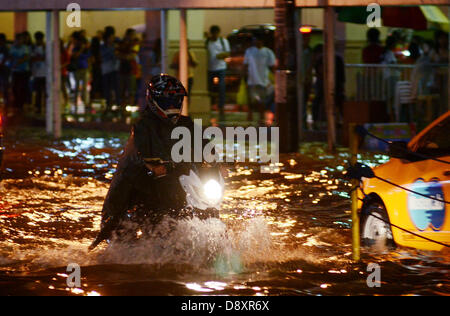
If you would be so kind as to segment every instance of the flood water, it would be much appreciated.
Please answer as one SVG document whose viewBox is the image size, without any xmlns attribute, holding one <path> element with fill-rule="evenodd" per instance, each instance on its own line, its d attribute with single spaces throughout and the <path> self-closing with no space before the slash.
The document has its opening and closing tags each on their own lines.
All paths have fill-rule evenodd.
<svg viewBox="0 0 450 316">
<path fill-rule="evenodd" d="M 103 200 L 126 138 L 116 136 L 74 137 L 55 142 L 43 138 L 35 131 L 8 134 L 0 190 L 0 295 L 370 295 L 374 294 L 401 295 L 421 295 L 450 294 L 450 252 L 429 252 L 398 248 L 389 252 L 377 253 L 362 249 L 362 262 L 356 264 L 351 261 L 351 231 L 349 187 L 342 175 L 348 156 L 344 150 L 334 155 L 327 154 L 322 144 L 303 144 L 301 154 L 282 156 L 279 174 L 261 174 L 257 165 L 238 165 L 230 168 L 226 183 L 226 195 L 220 219 L 165 221 L 157 227 L 158 233 L 133 245 L 116 245 L 109 247 L 103 242 L 93 253 L 86 251 L 99 229 Z M 76 288 L 68 288 L 66 266 L 71 263 L 81 266 L 82 285 Z M 381 268 L 381 287 L 371 288 L 366 285 L 368 263 L 378 263 Z M 374 165 L 387 161 L 387 156 L 366 154 L 360 158 Z"/>
</svg>

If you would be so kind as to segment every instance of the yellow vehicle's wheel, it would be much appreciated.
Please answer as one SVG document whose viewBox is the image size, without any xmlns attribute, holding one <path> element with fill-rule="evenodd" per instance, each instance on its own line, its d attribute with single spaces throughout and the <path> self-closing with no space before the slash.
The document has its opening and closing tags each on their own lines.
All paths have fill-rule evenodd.
<svg viewBox="0 0 450 316">
<path fill-rule="evenodd" d="M 395 245 L 387 213 L 383 205 L 377 203 L 373 203 L 365 208 L 361 215 L 361 241 L 363 246 L 375 247 L 380 248 L 390 248 L 395 247 Z"/>
</svg>

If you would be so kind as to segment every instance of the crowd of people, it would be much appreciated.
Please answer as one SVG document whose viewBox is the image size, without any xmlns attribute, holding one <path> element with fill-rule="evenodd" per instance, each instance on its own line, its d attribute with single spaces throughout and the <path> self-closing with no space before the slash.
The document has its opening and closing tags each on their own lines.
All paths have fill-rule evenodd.
<svg viewBox="0 0 450 316">
<path fill-rule="evenodd" d="M 114 27 L 108 25 L 89 40 L 84 30 L 73 32 L 67 42 L 60 40 L 61 76 L 61 85 L 64 110 L 68 113 L 77 113 L 81 107 L 85 113 L 90 111 L 93 100 L 104 99 L 106 105 L 105 116 L 113 110 L 113 105 L 117 105 L 121 112 L 127 105 L 138 105 L 142 96 L 143 82 L 153 75 L 161 72 L 161 65 L 160 40 L 156 40 L 150 47 L 145 40 L 145 35 L 140 36 L 134 29 L 127 29 L 123 37 L 119 38 L 116 34 Z M 47 69 L 46 65 L 45 38 L 43 32 L 35 32 L 33 41 L 29 32 L 17 33 L 14 42 L 9 46 L 5 34 L 0 34 L 0 94 L 9 113 L 21 113 L 28 104 L 31 110 L 37 114 L 45 112 L 46 81 Z M 143 75 L 142 67 L 150 68 L 150 72 Z"/>
<path fill-rule="evenodd" d="M 115 108 L 123 113 L 127 106 L 141 105 L 145 97 L 144 84 L 154 75 L 161 73 L 161 40 L 159 39 L 150 44 L 145 39 L 145 34 L 137 34 L 134 29 L 127 29 L 121 39 L 117 36 L 114 27 L 108 26 L 89 39 L 84 30 L 73 32 L 67 41 L 60 40 L 61 86 L 62 103 L 66 114 L 80 114 L 92 112 L 92 104 L 104 99 L 104 116 L 107 117 Z M 45 38 L 43 32 L 35 32 L 33 41 L 28 31 L 16 35 L 13 43 L 8 43 L 5 35 L 0 33 L 0 94 L 9 114 L 23 113 L 25 108 L 37 114 L 45 114 L 46 80 L 47 75 Z M 253 44 L 246 51 L 244 61 L 245 77 L 248 84 L 250 109 L 248 119 L 252 120 L 253 110 L 263 115 L 266 107 L 267 99 L 273 99 L 273 94 L 267 93 L 272 84 L 269 80 L 269 73 L 275 67 L 275 56 L 272 50 L 264 46 L 262 38 L 253 38 Z M 224 120 L 224 111 L 226 100 L 226 87 L 227 59 L 230 55 L 230 44 L 226 38 L 221 36 L 220 26 L 213 25 L 206 35 L 205 47 L 208 55 L 208 73 L 209 89 L 213 98 L 212 103 L 217 104 L 220 120 Z M 188 80 L 187 91 L 190 96 L 194 82 L 194 69 L 199 65 L 193 50 L 188 50 Z M 178 71 L 179 52 L 175 53 L 169 65 L 170 69 Z"/>
<path fill-rule="evenodd" d="M 386 86 L 386 95 L 388 107 L 391 117 L 396 115 L 393 114 L 395 105 L 396 87 L 397 83 L 401 80 L 406 80 L 410 81 L 412 88 L 411 97 L 423 96 L 435 94 L 441 96 L 434 106 L 434 117 L 447 110 L 448 78 L 448 73 L 447 69 L 449 61 L 449 51 L 448 34 L 439 30 L 434 32 L 434 39 L 427 39 L 418 35 L 409 35 L 405 32 L 397 30 L 388 35 L 383 46 L 380 40 L 380 33 L 377 28 L 368 29 L 367 36 L 368 45 L 363 49 L 362 54 L 363 63 L 368 64 L 383 64 L 387 66 L 380 70 L 383 72 L 380 74 Z M 402 117 L 397 117 L 397 119 L 410 121 L 413 117 L 414 107 L 409 106 L 407 113 L 402 109 Z M 395 65 L 411 65 L 413 70 L 409 76 L 403 76 L 400 68 Z M 373 71 L 371 75 L 377 75 Z"/>
<path fill-rule="evenodd" d="M 146 41 L 146 34 L 139 34 L 132 28 L 126 30 L 123 36 L 119 38 L 113 26 L 107 26 L 89 39 L 84 30 L 73 32 L 67 41 L 60 40 L 61 84 L 61 94 L 65 113 L 91 113 L 93 103 L 104 103 L 103 115 L 108 116 L 116 109 L 122 117 L 127 106 L 141 105 L 145 98 L 144 85 L 153 75 L 161 73 L 161 40 Z M 5 35 L 0 33 L 0 93 L 9 113 L 23 113 L 24 107 L 29 106 L 30 111 L 44 115 L 45 109 L 47 66 L 46 68 L 45 35 L 40 31 L 32 35 L 28 32 L 16 34 L 14 43 L 9 44 Z M 448 35 L 438 30 L 433 42 L 414 35 L 408 42 L 402 32 L 395 31 L 386 38 L 385 46 L 381 42 L 379 29 L 373 28 L 367 32 L 368 45 L 362 51 L 363 64 L 415 64 L 419 75 L 414 78 L 422 78 L 416 83 L 420 92 L 435 91 L 439 85 L 439 76 L 432 76 L 426 64 L 448 64 Z M 272 76 L 276 63 L 275 53 L 266 45 L 264 36 L 255 35 L 244 52 L 242 73 L 249 107 L 247 121 L 253 121 L 253 112 L 259 112 L 260 120 L 269 112 L 274 113 L 274 84 Z M 208 74 L 209 90 L 213 98 L 212 104 L 217 104 L 220 122 L 224 120 L 225 107 L 227 91 L 226 76 L 231 49 L 228 39 L 222 36 L 220 27 L 214 24 L 205 35 L 206 39 L 205 46 L 208 56 Z M 316 95 L 310 106 L 314 122 L 324 120 L 323 45 L 320 44 L 313 48 L 309 47 L 309 37 L 304 35 L 304 53 L 303 53 L 305 77 L 305 105 L 311 94 Z M 335 101 L 338 113 L 342 114 L 342 108 L 345 97 L 345 65 L 343 57 L 336 54 L 336 86 Z M 194 70 L 198 64 L 195 54 L 189 48 L 188 55 L 188 94 L 190 95 L 194 81 Z M 178 70 L 179 53 L 175 53 L 169 67 L 174 70 Z M 384 81 L 395 87 L 390 77 Z"/>
<path fill-rule="evenodd" d="M 444 64 L 448 62 L 448 34 L 442 31 L 435 31 L 434 40 L 426 39 L 418 35 L 413 35 L 409 41 L 406 35 L 400 31 L 395 31 L 386 37 L 385 45 L 382 45 L 380 38 L 380 31 L 375 28 L 370 28 L 367 33 L 367 38 L 368 44 L 363 50 L 363 63 L 372 64 L 414 64 L 424 58 L 429 58 L 431 62 Z"/>
</svg>

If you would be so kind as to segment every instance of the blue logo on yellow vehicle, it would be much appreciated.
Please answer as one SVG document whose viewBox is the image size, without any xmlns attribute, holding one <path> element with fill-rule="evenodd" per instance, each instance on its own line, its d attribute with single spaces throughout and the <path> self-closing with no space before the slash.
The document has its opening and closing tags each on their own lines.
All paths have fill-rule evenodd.
<svg viewBox="0 0 450 316">
<path fill-rule="evenodd" d="M 408 193 L 408 208 L 410 216 L 415 226 L 420 230 L 424 230 L 431 226 L 432 230 L 440 230 L 444 222 L 445 214 L 445 203 L 435 200 L 413 193 Z M 433 180 L 429 182 L 424 182 L 421 178 L 409 186 L 410 190 L 441 200 L 445 200 L 442 185 L 438 180 Z"/>
</svg>

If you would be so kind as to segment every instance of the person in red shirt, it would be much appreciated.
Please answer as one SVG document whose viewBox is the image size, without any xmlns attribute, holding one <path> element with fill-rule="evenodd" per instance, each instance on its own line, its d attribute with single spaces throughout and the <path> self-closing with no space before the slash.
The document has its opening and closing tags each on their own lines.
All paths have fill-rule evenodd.
<svg viewBox="0 0 450 316">
<path fill-rule="evenodd" d="M 367 35 L 368 44 L 363 50 L 363 63 L 372 64 L 377 64 L 381 62 L 384 51 L 384 47 L 380 43 L 380 32 L 377 28 L 372 28 L 368 30 Z"/>
</svg>

